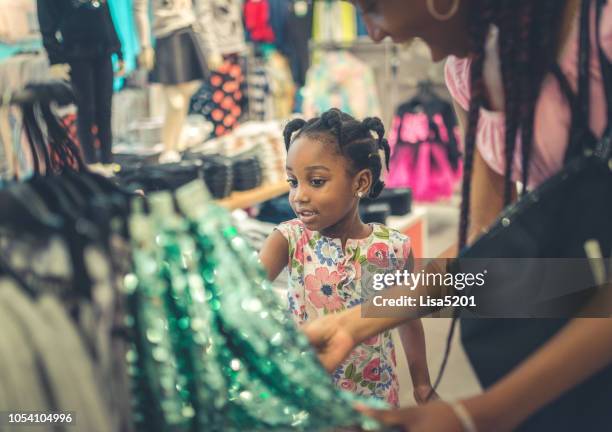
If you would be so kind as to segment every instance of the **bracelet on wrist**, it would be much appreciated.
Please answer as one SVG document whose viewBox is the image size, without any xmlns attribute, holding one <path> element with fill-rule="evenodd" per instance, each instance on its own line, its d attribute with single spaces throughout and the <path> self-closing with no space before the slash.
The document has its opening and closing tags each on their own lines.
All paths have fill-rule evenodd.
<svg viewBox="0 0 612 432">
<path fill-rule="evenodd" d="M 449 403 L 449 405 L 460 422 L 462 426 L 463 432 L 478 432 L 474 421 L 470 413 L 460 401 Z"/>
</svg>

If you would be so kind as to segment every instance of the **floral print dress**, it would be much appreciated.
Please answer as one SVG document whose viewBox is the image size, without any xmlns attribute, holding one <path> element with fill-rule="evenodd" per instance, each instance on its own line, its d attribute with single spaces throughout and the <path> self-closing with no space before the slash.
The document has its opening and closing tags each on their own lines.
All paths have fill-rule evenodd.
<svg viewBox="0 0 612 432">
<path fill-rule="evenodd" d="M 340 312 L 363 302 L 372 288 L 372 277 L 374 273 L 402 270 L 406 267 L 410 253 L 410 241 L 408 237 L 381 224 L 372 224 L 372 233 L 365 239 L 348 239 L 343 251 L 340 239 L 323 236 L 318 232 L 308 230 L 298 218 L 275 227 L 287 239 L 289 246 L 289 274 L 288 303 L 290 311 L 297 323 L 301 324 L 327 314 Z M 333 374 L 333 381 L 340 388 L 361 395 L 378 398 L 394 406 L 398 405 L 399 384 L 397 379 L 395 350 L 390 330 L 367 340 L 356 348 Z"/>
</svg>

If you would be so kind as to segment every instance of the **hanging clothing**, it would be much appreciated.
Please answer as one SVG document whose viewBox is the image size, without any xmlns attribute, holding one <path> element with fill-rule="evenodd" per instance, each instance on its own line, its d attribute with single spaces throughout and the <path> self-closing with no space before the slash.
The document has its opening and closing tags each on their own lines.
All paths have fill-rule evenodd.
<svg viewBox="0 0 612 432">
<path fill-rule="evenodd" d="M 200 38 L 207 55 L 213 54 L 226 55 L 243 52 L 246 48 L 242 18 L 242 0 L 134 0 L 134 10 L 141 46 L 146 47 L 151 46 L 151 33 L 156 38 L 161 38 L 169 35 L 181 29 L 192 27 Z M 149 7 L 151 3 L 153 18 L 152 27 L 149 18 Z"/>
<path fill-rule="evenodd" d="M 363 36 L 367 37 L 368 33 L 366 25 L 362 14 L 360 10 L 358 10 L 357 13 L 357 36 L 359 37 Z"/>
<path fill-rule="evenodd" d="M 283 0 L 269 0 L 271 23 L 275 36 L 275 43 L 279 51 L 286 56 L 289 60 L 294 81 L 300 88 L 305 84 L 306 74 L 310 64 L 310 52 L 308 44 L 311 38 L 313 23 L 313 8 L 311 3 L 304 0 L 297 0 L 293 1 Z"/>
<path fill-rule="evenodd" d="M 286 25 L 292 5 L 292 1 L 282 0 L 267 0 L 269 11 L 269 23 L 273 32 L 275 37 L 274 42 L 278 49 L 280 49 L 285 46 L 286 29 Z"/>
<path fill-rule="evenodd" d="M 353 42 L 357 36 L 357 31 L 356 10 L 354 6 L 346 2 L 342 2 L 329 0 L 314 2 L 313 33 L 313 42 L 333 42 L 342 43 Z"/>
<path fill-rule="evenodd" d="M 211 73 L 209 80 L 196 93 L 191 100 L 190 111 L 202 115 L 214 125 L 213 136 L 219 137 L 229 132 L 237 126 L 238 120 L 242 114 L 243 91 L 242 86 L 244 79 L 243 70 L 237 57 L 229 57 L 221 67 Z"/>
<path fill-rule="evenodd" d="M 175 85 L 188 82 L 204 80 L 209 74 L 208 68 L 204 53 L 195 33 L 190 26 L 178 30 L 168 35 L 161 37 L 157 40 L 155 52 L 155 63 L 150 75 L 151 82 L 160 83 L 166 85 Z"/>
<path fill-rule="evenodd" d="M 263 121 L 271 111 L 271 90 L 265 60 L 261 55 L 253 59 L 250 63 L 247 76 L 249 119 Z"/>
<path fill-rule="evenodd" d="M 373 72 L 371 68 L 349 52 L 345 51 L 330 51 L 322 53 L 319 62 L 311 67 L 308 72 L 305 87 L 301 90 L 303 98 L 303 113 L 306 118 L 314 117 L 331 108 L 337 108 L 357 118 L 363 118 L 371 116 L 381 117 L 381 110 Z"/>
<path fill-rule="evenodd" d="M 65 63 L 74 60 L 89 59 L 116 54 L 121 58 L 123 57 L 120 43 L 106 0 L 93 3 L 85 2 L 75 2 L 71 0 L 58 0 L 52 1 L 38 0 L 38 18 L 44 46 L 48 54 L 50 64 Z M 61 40 L 56 39 L 58 31 L 61 35 Z"/>
<path fill-rule="evenodd" d="M 280 49 L 290 60 L 294 80 L 299 87 L 305 85 L 307 72 L 310 65 L 310 52 L 308 44 L 312 34 L 313 11 L 312 6 L 304 1 L 296 0 L 289 14 L 286 26 L 286 48 Z M 302 7 L 297 5 L 302 3 Z"/>
<path fill-rule="evenodd" d="M 70 70 L 71 81 L 75 91 L 78 111 L 77 122 L 79 141 L 87 163 L 94 163 L 99 162 L 107 164 L 112 162 L 112 127 L 111 122 L 113 87 L 113 68 L 110 56 L 102 56 L 97 58 L 75 59 L 70 61 Z M 94 135 L 94 124 L 96 131 Z"/>
<path fill-rule="evenodd" d="M 121 60 L 122 56 L 121 45 L 106 0 L 98 2 L 64 0 L 52 1 L 38 0 L 38 17 L 44 44 L 51 64 L 68 63 L 71 68 L 70 76 L 77 95 L 78 119 L 78 130 L 79 140 L 87 163 L 112 163 L 112 145 L 111 112 L 114 75 L 111 54 L 116 54 Z M 95 140 L 99 141 L 100 156 L 97 155 Z M 61 41 L 57 37 L 58 31 L 61 35 Z M 94 124 L 97 131 L 94 135 Z"/>
<path fill-rule="evenodd" d="M 293 112 L 296 90 L 287 59 L 278 52 L 274 51 L 264 56 L 258 57 L 251 62 L 252 66 L 249 72 L 247 80 L 249 115 L 252 120 L 262 120 L 285 119 L 289 118 Z"/>
<path fill-rule="evenodd" d="M 272 111 L 268 119 L 287 119 L 293 112 L 296 88 L 292 76 L 287 59 L 281 53 L 274 52 L 269 55 L 267 62 L 267 74 L 269 78 L 270 92 L 272 99 Z"/>
<path fill-rule="evenodd" d="M 394 117 L 389 137 L 389 143 L 391 150 L 389 173 L 385 180 L 386 185 L 391 188 L 412 188 L 414 200 L 431 202 L 451 197 L 455 187 L 461 178 L 462 173 L 458 143 L 460 138 L 452 105 L 430 92 L 426 95 L 417 96 L 399 107 Z"/>
<path fill-rule="evenodd" d="M 36 39 L 40 36 L 38 33 L 38 28 L 34 25 L 36 13 L 36 4 L 34 0 L 0 0 L 0 9 L 2 13 L 0 17 L 0 40 L 6 44 L 11 45 L 30 40 Z"/>
<path fill-rule="evenodd" d="M 250 39 L 255 42 L 266 42 L 270 43 L 275 41 L 275 35 L 271 26 L 270 19 L 270 10 L 268 0 L 247 0 L 244 6 L 244 14 L 245 26 L 249 33 Z"/>
<path fill-rule="evenodd" d="M 127 77 L 137 68 L 136 59 L 138 51 L 138 42 L 137 31 L 135 27 L 133 12 L 133 0 L 108 0 L 108 4 L 118 37 L 121 43 L 124 62 L 125 73 Z M 125 77 L 115 77 L 114 89 L 118 90 L 122 88 L 125 80 Z"/>
</svg>

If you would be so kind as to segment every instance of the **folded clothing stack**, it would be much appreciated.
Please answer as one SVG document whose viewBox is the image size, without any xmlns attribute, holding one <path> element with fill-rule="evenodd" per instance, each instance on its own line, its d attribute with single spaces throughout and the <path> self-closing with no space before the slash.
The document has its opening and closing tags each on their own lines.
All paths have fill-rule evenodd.
<svg viewBox="0 0 612 432">
<path fill-rule="evenodd" d="M 214 198 L 219 199 L 229 196 L 234 189 L 234 173 L 233 162 L 231 159 L 221 155 L 208 155 L 190 151 L 184 153 L 182 157 L 184 161 L 196 161 L 202 164 L 202 176 L 211 194 Z"/>
<path fill-rule="evenodd" d="M 214 198 L 219 199 L 229 196 L 233 190 L 234 182 L 234 173 L 232 161 L 228 158 L 219 155 L 215 156 L 207 157 L 203 159 L 204 169 L 204 179 L 209 190 Z"/>
<path fill-rule="evenodd" d="M 133 168 L 122 169 L 117 175 L 119 183 L 129 188 L 141 189 L 145 192 L 149 192 L 165 190 L 175 190 L 184 185 L 198 178 L 203 178 L 203 164 L 199 161 L 184 161 L 177 163 L 173 163 L 158 165 L 145 165 L 135 169 Z"/>
<path fill-rule="evenodd" d="M 151 152 L 147 154 L 129 153 L 114 153 L 113 156 L 114 162 L 119 165 L 122 171 L 134 171 L 141 168 L 145 166 L 150 166 L 157 165 L 160 152 Z"/>
<path fill-rule="evenodd" d="M 233 181 L 234 190 L 243 191 L 253 189 L 261 185 L 262 181 L 262 169 L 260 163 L 259 158 L 255 156 L 236 159 L 233 161 L 234 183 Z"/>
<path fill-rule="evenodd" d="M 282 128 L 279 122 L 273 121 L 267 122 L 248 122 L 241 125 L 233 134 L 238 140 L 243 142 L 245 148 L 249 146 L 257 149 L 257 154 L 261 163 L 264 183 L 277 183 L 285 180 L 286 152 L 282 135 Z M 236 156 L 234 153 L 229 155 Z"/>
<path fill-rule="evenodd" d="M 285 166 L 286 152 L 282 135 L 281 123 L 272 121 L 270 122 L 248 122 L 241 125 L 230 134 L 215 139 L 209 140 L 197 146 L 189 148 L 190 153 L 198 153 L 202 155 L 220 154 L 228 157 L 237 158 L 256 155 L 259 159 L 264 183 L 276 183 L 285 179 Z"/>
</svg>

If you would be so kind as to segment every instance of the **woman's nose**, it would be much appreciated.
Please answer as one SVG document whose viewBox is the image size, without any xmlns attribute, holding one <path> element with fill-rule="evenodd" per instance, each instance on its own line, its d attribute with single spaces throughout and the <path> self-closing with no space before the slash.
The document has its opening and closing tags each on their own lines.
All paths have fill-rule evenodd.
<svg viewBox="0 0 612 432">
<path fill-rule="evenodd" d="M 380 42 L 386 38 L 387 33 L 374 23 L 372 19 L 367 15 L 363 15 L 363 19 L 367 29 L 369 37 L 375 42 Z"/>
</svg>

